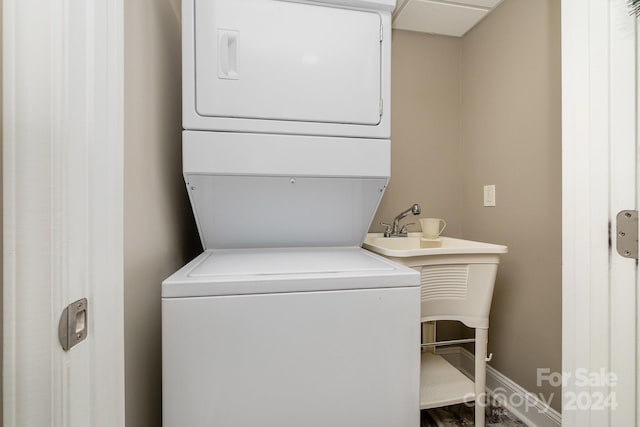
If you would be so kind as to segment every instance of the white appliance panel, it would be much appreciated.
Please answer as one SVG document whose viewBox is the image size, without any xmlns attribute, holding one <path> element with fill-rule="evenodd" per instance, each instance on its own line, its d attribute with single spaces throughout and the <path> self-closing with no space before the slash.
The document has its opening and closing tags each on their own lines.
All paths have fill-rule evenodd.
<svg viewBox="0 0 640 427">
<path fill-rule="evenodd" d="M 187 185 L 200 235 L 204 248 L 253 248 L 307 246 L 360 246 L 368 230 L 387 183 L 387 178 L 346 178 L 278 176 L 206 175 L 186 175 Z"/>
<path fill-rule="evenodd" d="M 390 141 L 381 139 L 348 138 L 225 132 L 191 131 L 183 131 L 183 170 L 184 174 L 256 175 L 330 176 L 337 177 L 390 177 Z"/>
<path fill-rule="evenodd" d="M 362 427 L 419 426 L 419 360 L 420 356 L 419 305 L 419 287 L 389 289 L 162 299 L 163 332 L 163 423 L 165 427 L 253 426 L 276 427 Z"/>
<path fill-rule="evenodd" d="M 251 248 L 305 246 L 361 246 L 386 187 L 390 170 L 390 144 L 387 140 L 218 132 L 186 131 L 183 137 L 183 169 L 189 195 L 204 248 Z"/>
<path fill-rule="evenodd" d="M 380 122 L 381 78 L 381 16 L 377 13 L 343 9 L 321 5 L 269 0 L 195 0 L 196 86 L 196 110 L 203 116 L 376 125 Z"/>
<path fill-rule="evenodd" d="M 323 248 L 275 248 L 253 249 L 207 250 L 163 282 L 162 287 L 162 296 L 180 298 L 188 297 L 322 291 L 419 286 L 419 274 L 414 270 L 357 247 Z"/>
</svg>

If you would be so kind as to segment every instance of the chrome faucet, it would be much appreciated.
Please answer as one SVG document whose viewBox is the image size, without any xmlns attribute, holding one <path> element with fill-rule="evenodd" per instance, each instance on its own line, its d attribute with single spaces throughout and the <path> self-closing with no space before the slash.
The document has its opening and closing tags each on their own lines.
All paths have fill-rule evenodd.
<svg viewBox="0 0 640 427">
<path fill-rule="evenodd" d="M 414 204 L 404 211 L 397 215 L 394 219 L 392 224 L 381 223 L 381 225 L 385 225 L 386 229 L 384 233 L 384 237 L 406 237 L 408 233 L 407 232 L 407 227 L 415 223 L 409 223 L 405 224 L 401 227 L 399 227 L 399 222 L 410 213 L 414 215 L 418 215 L 421 213 L 421 209 L 418 204 Z"/>
</svg>

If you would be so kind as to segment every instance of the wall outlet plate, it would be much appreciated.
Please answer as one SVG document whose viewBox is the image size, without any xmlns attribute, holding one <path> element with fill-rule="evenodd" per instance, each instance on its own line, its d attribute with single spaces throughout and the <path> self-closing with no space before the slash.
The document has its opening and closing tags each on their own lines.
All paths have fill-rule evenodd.
<svg viewBox="0 0 640 427">
<path fill-rule="evenodd" d="M 485 185 L 484 188 L 484 206 L 487 207 L 495 207 L 496 205 L 496 190 L 495 185 Z"/>
</svg>

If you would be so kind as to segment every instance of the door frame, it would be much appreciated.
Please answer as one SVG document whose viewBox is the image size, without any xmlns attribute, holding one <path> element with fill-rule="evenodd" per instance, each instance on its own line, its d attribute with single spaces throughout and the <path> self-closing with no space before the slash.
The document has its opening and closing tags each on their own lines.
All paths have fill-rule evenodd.
<svg viewBox="0 0 640 427">
<path fill-rule="evenodd" d="M 563 195 L 563 356 L 563 426 L 599 426 L 636 425 L 637 385 L 635 357 L 637 353 L 636 299 L 637 262 L 618 256 L 615 245 L 617 211 L 637 208 L 637 187 L 636 164 L 637 155 L 636 54 L 637 20 L 630 16 L 625 0 L 562 0 Z M 612 382 L 601 376 L 588 385 L 581 379 L 583 375 L 599 374 L 616 375 Z M 613 399 L 602 407 L 597 404 L 601 396 Z"/>
<path fill-rule="evenodd" d="M 122 0 L 86 0 L 80 5 L 69 0 L 3 0 L 3 189 L 4 211 L 3 238 L 4 294 L 3 341 L 3 418 L 5 427 L 24 425 L 79 426 L 124 426 L 123 235 L 124 61 L 124 16 Z M 87 339 L 67 353 L 58 344 L 58 320 L 64 306 L 82 297 L 89 299 Z"/>
</svg>

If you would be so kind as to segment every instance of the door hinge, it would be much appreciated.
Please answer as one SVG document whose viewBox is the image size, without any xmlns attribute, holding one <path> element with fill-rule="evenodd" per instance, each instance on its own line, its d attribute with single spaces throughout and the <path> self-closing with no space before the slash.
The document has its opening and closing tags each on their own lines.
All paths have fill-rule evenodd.
<svg viewBox="0 0 640 427">
<path fill-rule="evenodd" d="M 69 350 L 87 337 L 88 325 L 88 303 L 86 297 L 71 304 L 64 309 L 60 317 L 58 332 L 60 344 L 65 351 Z"/>
<path fill-rule="evenodd" d="M 623 210 L 617 214 L 616 221 L 616 248 L 618 253 L 625 258 L 638 259 L 638 210 Z"/>
</svg>

